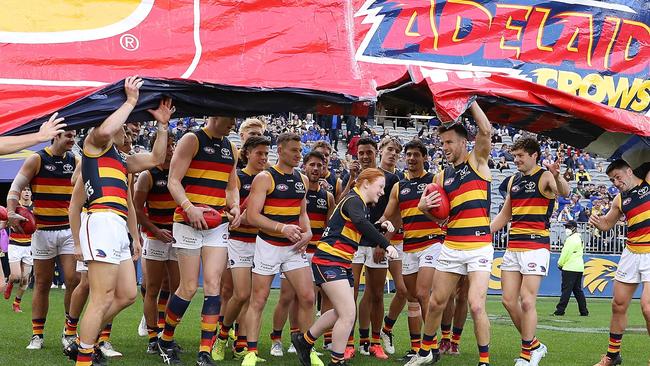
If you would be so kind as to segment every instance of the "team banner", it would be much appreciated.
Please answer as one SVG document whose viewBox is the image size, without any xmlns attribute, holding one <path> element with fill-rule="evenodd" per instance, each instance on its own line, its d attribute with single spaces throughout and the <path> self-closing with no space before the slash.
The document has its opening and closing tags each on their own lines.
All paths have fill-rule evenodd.
<svg viewBox="0 0 650 366">
<path fill-rule="evenodd" d="M 619 255 L 608 255 L 584 254 L 585 269 L 583 275 L 583 291 L 586 297 L 594 297 L 613 298 L 613 292 L 614 278 L 618 267 Z M 561 296 L 561 282 L 562 274 L 557 265 L 561 253 L 551 253 L 548 271 L 548 276 L 543 279 L 539 291 L 539 296 Z M 501 271 L 500 267 L 502 262 L 504 251 L 496 251 L 494 257 L 488 293 L 495 295 L 501 295 Z M 640 298 L 643 286 L 639 286 L 634 294 L 634 298 Z"/>
<path fill-rule="evenodd" d="M 372 26 L 358 50 L 357 60 L 387 64 L 413 65 L 447 69 L 496 73 L 504 73 L 516 78 L 521 78 L 613 107 L 646 114 L 650 106 L 650 9 L 646 0 L 575 0 L 538 1 L 522 0 L 424 0 L 408 1 L 377 0 L 366 2 L 356 15 Z"/>
<path fill-rule="evenodd" d="M 305 0 L 300 2 L 255 0 L 232 2 L 202 2 L 198 0 L 56 0 L 36 9 L 35 2 L 10 1 L 0 14 L 0 134 L 13 134 L 34 131 L 47 115 L 59 110 L 74 126 L 97 124 L 122 102 L 118 97 L 121 80 L 135 74 L 148 77 L 139 112 L 161 96 L 181 92 L 184 103 L 178 114 L 215 113 L 238 115 L 284 110 L 365 115 L 368 103 L 377 100 L 379 85 L 395 85 L 409 69 L 457 71 L 460 79 L 480 79 L 497 75 L 513 82 L 500 84 L 512 94 L 525 93 L 518 80 L 530 82 L 531 97 L 550 94 L 546 89 L 564 93 L 565 104 L 556 107 L 558 119 L 544 118 L 534 123 L 521 123 L 524 129 L 548 131 L 564 123 L 564 131 L 586 130 L 581 144 L 602 152 L 632 145 L 633 155 L 647 147 L 650 104 L 650 10 L 646 0 L 408 0 Z M 610 131 L 610 124 L 597 122 L 592 116 L 574 115 L 580 105 L 597 105 L 608 107 L 593 114 L 613 113 L 620 126 Z M 531 116 L 523 107 L 536 104 L 502 96 L 494 101 L 507 101 L 514 115 Z M 467 101 L 486 92 L 457 85 Z M 435 112 L 451 116 L 458 114 L 441 99 Z M 629 154 L 631 150 L 607 151 L 607 155 Z M 605 143 L 603 137 L 612 137 L 609 148 L 597 147 Z M 489 77 L 482 88 L 493 84 Z"/>
</svg>

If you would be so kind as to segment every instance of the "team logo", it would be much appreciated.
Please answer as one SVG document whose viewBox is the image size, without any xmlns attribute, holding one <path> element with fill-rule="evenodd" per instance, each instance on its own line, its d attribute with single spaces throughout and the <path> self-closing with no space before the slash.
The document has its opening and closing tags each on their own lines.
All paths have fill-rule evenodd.
<svg viewBox="0 0 650 366">
<path fill-rule="evenodd" d="M 521 188 L 517 185 L 515 185 L 511 187 L 511 191 L 514 193 L 518 192 L 520 189 Z"/>
<path fill-rule="evenodd" d="M 233 266 L 235 263 L 233 259 L 229 259 L 229 262 L 230 266 Z"/>
<path fill-rule="evenodd" d="M 623 204 L 624 206 L 629 204 L 632 200 L 631 198 L 627 198 L 623 201 L 622 205 Z"/>
<path fill-rule="evenodd" d="M 537 264 L 535 263 L 528 263 L 527 265 L 529 269 L 535 269 L 537 266 Z"/>
<path fill-rule="evenodd" d="M 534 182 L 527 182 L 525 185 L 526 191 L 528 192 L 533 191 L 536 187 L 536 183 Z"/>
<path fill-rule="evenodd" d="M 304 191 L 305 187 L 303 183 L 301 182 L 296 182 L 294 186 L 297 191 Z"/>
<path fill-rule="evenodd" d="M 454 179 L 453 178 L 449 178 L 444 181 L 444 185 L 447 186 L 452 184 Z"/>
<path fill-rule="evenodd" d="M 163 187 L 167 185 L 167 180 L 161 179 L 162 180 L 157 180 L 156 182 L 156 186 L 161 187 Z"/>
<path fill-rule="evenodd" d="M 618 266 L 616 263 L 606 259 L 600 258 L 593 258 L 585 263 L 585 267 L 583 281 L 583 287 L 586 287 L 590 293 L 603 292 L 608 284 L 612 281 L 616 274 Z"/>
<path fill-rule="evenodd" d="M 285 184 L 278 184 L 277 186 L 276 184 L 276 189 L 279 191 L 283 192 L 288 190 L 289 187 Z"/>
<path fill-rule="evenodd" d="M 323 277 L 328 280 L 331 280 L 336 278 L 337 276 L 336 272 L 332 270 L 327 270 L 323 273 Z"/>
<path fill-rule="evenodd" d="M 547 270 L 545 266 L 540 266 L 540 269 L 542 273 L 546 273 Z"/>
<path fill-rule="evenodd" d="M 411 192 L 410 188 L 409 189 L 408 187 L 403 189 L 399 192 L 401 193 L 399 194 L 406 195 Z"/>
<path fill-rule="evenodd" d="M 105 258 L 107 257 L 106 253 L 102 250 L 100 249 L 96 249 L 96 255 L 94 256 L 101 258 Z"/>
<path fill-rule="evenodd" d="M 203 149 L 205 153 L 210 154 L 211 154 L 211 155 L 215 153 L 215 149 L 213 147 L 209 146 L 205 146 Z"/>
<path fill-rule="evenodd" d="M 221 151 L 222 157 L 227 158 L 229 158 L 231 155 L 231 151 L 227 148 L 222 148 Z"/>
<path fill-rule="evenodd" d="M 69 174 L 70 174 L 74 171 L 74 167 L 70 164 L 65 164 L 63 167 L 63 169 L 64 173 Z"/>
<path fill-rule="evenodd" d="M 429 261 L 433 260 L 433 256 L 431 255 L 427 255 L 426 257 L 425 255 L 425 260 Z"/>
<path fill-rule="evenodd" d="M 250 191 L 251 187 L 251 184 L 245 184 L 244 186 L 243 184 L 243 189 L 247 191 Z"/>
<path fill-rule="evenodd" d="M 49 171 L 54 171 L 56 170 L 56 166 L 49 164 L 48 164 L 44 166 L 45 169 Z"/>
</svg>

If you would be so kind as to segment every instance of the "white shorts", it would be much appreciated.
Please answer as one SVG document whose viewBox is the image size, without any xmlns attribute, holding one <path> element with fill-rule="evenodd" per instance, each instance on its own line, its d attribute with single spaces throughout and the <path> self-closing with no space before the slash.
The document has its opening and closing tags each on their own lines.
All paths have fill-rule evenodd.
<svg viewBox="0 0 650 366">
<path fill-rule="evenodd" d="M 376 268 L 380 269 L 384 268 L 388 268 L 388 262 L 385 258 L 378 263 L 374 262 L 373 255 L 375 248 L 376 247 L 359 246 L 353 257 L 352 262 L 354 264 L 362 264 L 369 268 Z"/>
<path fill-rule="evenodd" d="M 310 265 L 306 253 L 297 253 L 293 250 L 293 246 L 275 246 L 258 237 L 256 238 L 255 251 L 253 262 L 253 267 L 252 272 L 261 275 L 274 275 L 280 272 L 287 272 L 302 268 L 308 268 Z"/>
<path fill-rule="evenodd" d="M 480 271 L 491 272 L 492 264 L 493 260 L 494 248 L 490 245 L 478 249 L 468 250 L 456 250 L 443 245 L 435 267 L 438 270 L 444 272 L 450 272 L 462 275 L 466 275 L 470 272 L 475 272 Z"/>
<path fill-rule="evenodd" d="M 88 271 L 88 267 L 86 262 L 84 261 L 76 261 L 76 272 L 80 272 L 79 273 Z"/>
<path fill-rule="evenodd" d="M 255 253 L 255 243 L 249 243 L 237 240 L 232 240 L 232 239 L 228 241 L 228 268 L 253 268 L 253 260 Z"/>
<path fill-rule="evenodd" d="M 403 261 L 405 253 L 404 254 L 403 247 L 403 243 L 402 243 L 393 246 L 396 248 L 398 254 L 397 258 L 393 259 L 388 259 L 388 262 L 401 261 Z"/>
<path fill-rule="evenodd" d="M 172 243 L 165 243 L 159 240 L 145 237 L 143 246 L 142 257 L 147 260 L 164 261 L 177 261 L 176 249 L 172 247 Z"/>
<path fill-rule="evenodd" d="M 402 262 L 402 275 L 410 275 L 418 272 L 420 268 L 436 268 L 436 262 L 440 254 L 442 245 L 441 243 L 436 243 L 421 251 L 409 253 L 404 253 L 404 258 Z"/>
<path fill-rule="evenodd" d="M 212 229 L 204 230 L 197 230 L 188 225 L 180 223 L 174 223 L 172 232 L 175 240 L 173 244 L 173 248 L 192 249 L 200 249 L 204 246 L 209 247 L 215 247 L 228 248 L 228 238 L 229 234 L 228 227 L 228 223 L 226 222 Z"/>
<path fill-rule="evenodd" d="M 51 259 L 59 255 L 74 255 L 74 242 L 72 236 L 71 229 L 64 229 L 62 230 L 36 230 L 32 236 L 32 251 L 34 259 L 44 260 Z"/>
<path fill-rule="evenodd" d="M 21 262 L 27 265 L 33 265 L 33 259 L 30 246 L 24 246 L 9 244 L 8 247 L 8 262 L 11 263 L 17 262 Z"/>
<path fill-rule="evenodd" d="M 626 248 L 624 248 L 619 261 L 615 279 L 620 282 L 635 284 L 646 282 L 650 282 L 650 253 L 633 253 Z"/>
<path fill-rule="evenodd" d="M 311 268 L 312 261 L 314 254 L 315 253 L 306 253 L 307 259 L 309 263 L 309 264 Z M 286 280 L 286 276 L 284 272 L 281 272 L 280 275 L 280 279 L 284 280 L 285 278 Z M 313 281 L 314 281 L 314 275 L 312 270 L 311 272 L 311 276 Z"/>
<path fill-rule="evenodd" d="M 523 275 L 534 275 L 547 276 L 549 270 L 550 252 L 546 249 L 535 249 L 537 250 L 515 251 L 506 250 L 503 256 L 502 263 L 500 267 L 502 271 L 519 272 Z"/>
<path fill-rule="evenodd" d="M 127 222 L 120 216 L 112 212 L 95 212 L 82 216 L 80 235 L 80 244 L 84 260 L 87 261 L 97 261 L 118 264 L 125 260 L 131 260 L 130 244 L 128 235 Z"/>
</svg>

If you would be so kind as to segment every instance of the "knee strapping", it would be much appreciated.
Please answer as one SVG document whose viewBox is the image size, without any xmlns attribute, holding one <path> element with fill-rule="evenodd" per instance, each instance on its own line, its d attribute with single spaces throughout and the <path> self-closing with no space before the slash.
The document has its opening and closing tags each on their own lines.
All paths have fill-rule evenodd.
<svg viewBox="0 0 650 366">
<path fill-rule="evenodd" d="M 408 302 L 408 317 L 420 317 L 421 315 L 421 308 L 419 303 L 417 302 Z"/>
</svg>

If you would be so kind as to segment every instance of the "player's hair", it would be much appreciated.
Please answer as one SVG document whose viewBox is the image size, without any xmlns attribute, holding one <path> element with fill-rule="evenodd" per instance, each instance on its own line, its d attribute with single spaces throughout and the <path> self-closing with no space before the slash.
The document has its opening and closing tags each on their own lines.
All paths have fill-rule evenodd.
<svg viewBox="0 0 650 366">
<path fill-rule="evenodd" d="M 414 139 L 410 141 L 404 146 L 404 151 L 406 152 L 411 149 L 418 149 L 424 158 L 425 156 L 426 158 L 428 152 L 427 148 L 421 140 L 417 139 Z"/>
<path fill-rule="evenodd" d="M 605 173 L 608 175 L 614 170 L 627 168 L 631 169 L 631 167 L 625 160 L 621 159 L 618 159 L 609 164 L 609 165 L 606 169 Z"/>
<path fill-rule="evenodd" d="M 280 134 L 277 139 L 277 145 L 284 145 L 286 142 L 293 141 L 301 142 L 301 139 L 299 135 L 294 133 L 289 132 L 285 132 L 285 133 Z"/>
<path fill-rule="evenodd" d="M 242 147 L 240 157 L 243 163 L 248 164 L 248 159 L 247 154 L 255 148 L 255 147 L 263 145 L 264 146 L 271 146 L 271 142 L 269 138 L 262 136 L 253 136 L 248 138 Z"/>
<path fill-rule="evenodd" d="M 312 150 L 317 150 L 315 149 L 323 148 L 328 149 L 331 154 L 333 150 L 331 145 L 326 141 L 322 140 L 319 140 L 315 142 L 312 148 Z"/>
<path fill-rule="evenodd" d="M 398 154 L 399 153 L 401 152 L 403 147 L 402 146 L 399 140 L 395 137 L 388 136 L 386 137 L 380 141 L 379 146 L 379 150 L 381 150 L 390 144 L 396 145 L 395 146 Z"/>
<path fill-rule="evenodd" d="M 529 137 L 521 137 L 515 141 L 511 147 L 511 151 L 522 150 L 532 156 L 535 153 L 537 153 L 537 159 L 540 159 L 541 155 L 541 149 L 539 144 L 535 138 Z"/>
<path fill-rule="evenodd" d="M 379 169 L 375 168 L 367 168 L 362 171 L 359 175 L 356 180 L 355 187 L 360 188 L 363 183 L 363 182 L 367 181 L 370 183 L 372 183 L 381 177 L 384 177 L 384 173 Z"/>
<path fill-rule="evenodd" d="M 376 151 L 377 149 L 377 143 L 372 139 L 367 137 L 363 137 L 358 140 L 357 147 L 363 145 L 369 145 L 373 146 Z"/>
<path fill-rule="evenodd" d="M 261 128 L 263 133 L 266 129 L 266 126 L 264 122 L 256 118 L 247 118 L 240 126 L 240 132 L 244 132 L 249 129 L 253 127 L 257 127 Z"/>
<path fill-rule="evenodd" d="M 313 151 L 313 150 L 307 154 L 303 157 L 303 164 L 306 164 L 311 158 L 315 158 L 321 160 L 324 164 L 325 162 L 325 158 L 323 154 L 317 151 Z"/>
<path fill-rule="evenodd" d="M 438 134 L 441 134 L 445 132 L 452 131 L 456 132 L 457 134 L 465 139 L 468 139 L 469 134 L 467 130 L 463 124 L 461 123 L 455 123 L 454 125 L 448 126 L 442 125 L 438 127 Z"/>
</svg>

